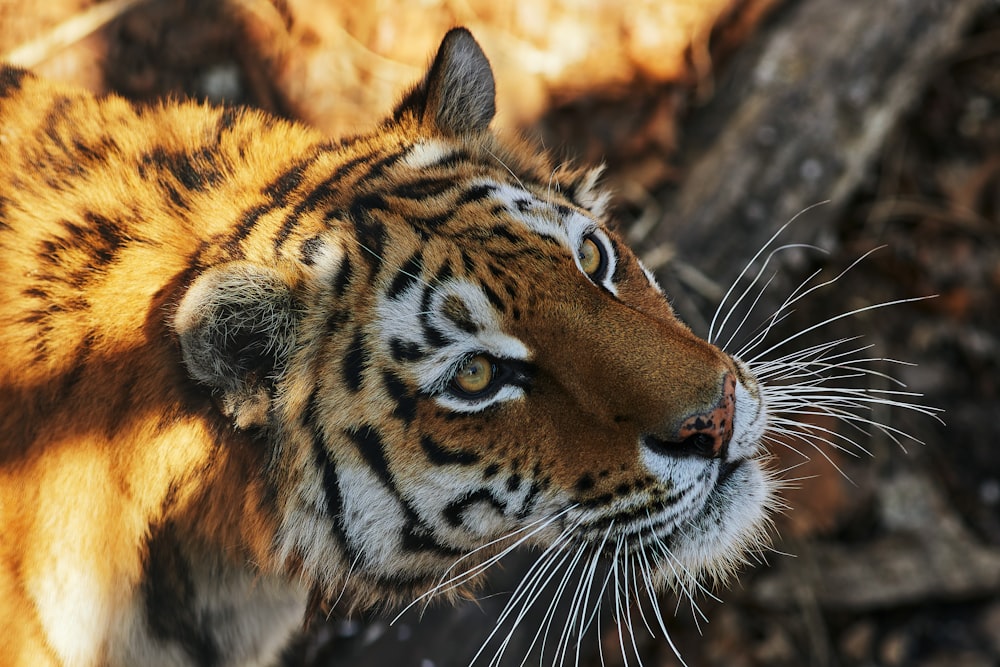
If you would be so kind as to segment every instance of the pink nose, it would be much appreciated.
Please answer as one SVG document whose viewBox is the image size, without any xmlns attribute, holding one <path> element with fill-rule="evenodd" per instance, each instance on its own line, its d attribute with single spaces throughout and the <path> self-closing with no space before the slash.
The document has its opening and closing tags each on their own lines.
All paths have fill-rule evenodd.
<svg viewBox="0 0 1000 667">
<path fill-rule="evenodd" d="M 717 458 L 723 456 L 726 446 L 732 437 L 735 408 L 736 379 L 732 373 L 727 373 L 724 378 L 721 396 L 715 406 L 705 412 L 691 415 L 685 418 L 675 432 L 667 434 L 662 433 L 644 437 L 644 443 L 649 447 L 667 455 L 692 455 L 708 458 Z"/>
</svg>

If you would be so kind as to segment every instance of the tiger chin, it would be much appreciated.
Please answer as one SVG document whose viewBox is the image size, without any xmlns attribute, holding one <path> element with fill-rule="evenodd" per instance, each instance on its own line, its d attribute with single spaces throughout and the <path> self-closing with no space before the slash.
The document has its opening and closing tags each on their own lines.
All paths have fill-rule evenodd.
<svg viewBox="0 0 1000 667">
<path fill-rule="evenodd" d="M 607 196 L 597 184 L 600 171 L 557 167 L 535 149 L 493 133 L 494 81 L 488 61 L 468 30 L 448 32 L 425 76 L 372 132 L 338 141 L 261 113 L 187 103 L 135 106 L 117 97 L 98 98 L 9 67 L 0 74 L 0 489 L 0 655 L 13 665 L 272 664 L 316 600 L 348 610 L 472 591 L 485 566 L 514 542 L 638 569 L 659 590 L 724 575 L 764 541 L 775 486 L 762 463 L 767 407 L 746 365 L 697 337 L 679 321 L 653 278 L 608 224 Z"/>
</svg>

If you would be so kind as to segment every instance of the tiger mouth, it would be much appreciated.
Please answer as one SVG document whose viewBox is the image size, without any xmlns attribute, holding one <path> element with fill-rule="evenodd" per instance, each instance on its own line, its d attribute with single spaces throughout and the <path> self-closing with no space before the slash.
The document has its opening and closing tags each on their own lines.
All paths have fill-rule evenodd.
<svg viewBox="0 0 1000 667">
<path fill-rule="evenodd" d="M 683 538 L 684 526 L 697 520 L 705 514 L 716 510 L 718 495 L 729 490 L 735 476 L 751 459 L 742 458 L 720 463 L 715 481 L 709 487 L 683 494 L 657 499 L 653 502 L 640 503 L 625 509 L 581 523 L 575 531 L 574 542 L 579 544 L 612 543 L 605 547 L 613 550 L 615 541 L 621 540 L 638 545 L 651 541 L 660 541 L 669 546 L 670 542 Z M 682 508 L 675 507 L 684 501 L 686 496 L 688 502 Z"/>
</svg>

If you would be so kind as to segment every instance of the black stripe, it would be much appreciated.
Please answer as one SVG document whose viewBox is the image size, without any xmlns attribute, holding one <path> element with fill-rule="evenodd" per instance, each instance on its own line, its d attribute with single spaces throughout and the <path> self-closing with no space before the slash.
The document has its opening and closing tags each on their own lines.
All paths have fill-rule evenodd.
<svg viewBox="0 0 1000 667">
<path fill-rule="evenodd" d="M 210 149 L 204 147 L 196 151 L 193 155 L 180 151 L 168 152 L 161 147 L 157 147 L 140 158 L 138 169 L 141 176 L 145 177 L 147 172 L 153 167 L 155 171 L 168 173 L 188 191 L 203 192 L 216 185 L 222 180 L 222 175 L 215 165 L 216 158 Z"/>
<path fill-rule="evenodd" d="M 458 150 L 446 156 L 439 161 L 433 164 L 434 167 L 447 168 L 457 166 L 462 163 L 470 161 L 470 157 L 469 153 L 463 150 Z"/>
<path fill-rule="evenodd" d="M 450 259 L 446 259 L 445 261 L 437 271 L 435 278 L 435 283 L 440 284 L 450 279 L 454 276 L 454 271 Z"/>
<path fill-rule="evenodd" d="M 285 205 L 289 194 L 301 185 L 304 176 L 305 170 L 315 162 L 322 153 L 316 152 L 306 158 L 295 163 L 264 188 L 263 193 L 277 205 Z"/>
<path fill-rule="evenodd" d="M 573 488 L 579 493 L 585 493 L 594 487 L 595 481 L 590 473 L 587 473 L 579 477 Z"/>
<path fill-rule="evenodd" d="M 374 162 L 365 175 L 359 178 L 359 180 L 366 180 L 379 177 L 384 173 L 384 171 L 392 166 L 406 154 L 407 150 L 401 149 L 389 154 Z"/>
<path fill-rule="evenodd" d="M 463 192 L 456 202 L 456 206 L 461 206 L 469 203 L 478 202 L 489 197 L 496 190 L 496 186 L 484 184 L 478 184 L 470 187 Z"/>
<path fill-rule="evenodd" d="M 207 626 L 199 621 L 203 611 L 198 604 L 199 594 L 191 578 L 190 565 L 183 553 L 181 544 L 172 525 L 160 529 L 149 542 L 142 581 L 142 591 L 147 625 L 152 636 L 162 642 L 176 645 L 191 659 L 193 664 L 205 667 L 211 667 L 220 663 L 220 654 Z"/>
<path fill-rule="evenodd" d="M 274 239 L 274 247 L 278 250 L 299 223 L 301 216 L 305 213 L 315 211 L 328 202 L 338 191 L 336 187 L 345 175 L 359 165 L 368 162 L 374 157 L 370 154 L 364 154 L 353 158 L 338 166 L 335 171 L 299 199 L 292 211 L 287 215 Z M 325 222 L 333 219 L 329 213 L 325 217 Z M 286 183 L 286 195 L 291 191 Z M 295 187 L 301 184 L 301 173 L 298 182 Z"/>
<path fill-rule="evenodd" d="M 371 154 L 363 154 L 350 159 L 340 165 L 325 179 L 313 188 L 298 202 L 291 216 L 297 219 L 302 213 L 319 209 L 337 192 L 336 185 L 351 171 L 358 166 L 372 160 L 375 155 Z"/>
<path fill-rule="evenodd" d="M 395 493 L 395 485 L 385 455 L 382 438 L 373 426 L 365 426 L 357 430 L 348 432 L 359 452 L 382 483 Z"/>
<path fill-rule="evenodd" d="M 239 111 L 235 108 L 231 107 L 222 108 L 216 123 L 216 142 L 221 141 L 222 135 L 231 129 L 240 115 Z"/>
<path fill-rule="evenodd" d="M 329 335 L 334 335 L 338 333 L 346 323 L 350 321 L 350 313 L 347 309 L 341 308 L 334 308 L 327 314 L 326 321 L 326 329 Z"/>
<path fill-rule="evenodd" d="M 455 188 L 456 184 L 454 178 L 425 178 L 401 184 L 392 189 L 392 195 L 399 198 L 410 199 L 421 199 L 438 196 L 446 192 Z"/>
<path fill-rule="evenodd" d="M 265 192 L 277 206 L 283 207 L 287 205 L 288 195 L 301 185 L 307 167 L 312 165 L 308 163 L 300 163 L 273 182 Z M 275 249 L 280 249 L 284 242 L 298 224 L 302 210 L 302 201 L 300 200 L 293 211 L 286 217 L 274 238 L 273 243 Z"/>
<path fill-rule="evenodd" d="M 383 380 L 386 389 L 396 405 L 393 411 L 393 416 L 401 420 L 408 426 L 415 418 L 417 406 L 417 400 L 402 380 L 392 373 L 383 372 Z"/>
<path fill-rule="evenodd" d="M 0 98 L 4 98 L 12 96 L 20 90 L 26 78 L 34 78 L 27 71 L 19 68 L 8 66 L 4 66 L 0 72 Z"/>
<path fill-rule="evenodd" d="M 224 246 L 231 252 L 235 252 L 242 241 L 252 233 L 253 229 L 261 217 L 267 213 L 286 206 L 288 197 L 301 183 L 306 170 L 321 157 L 335 148 L 327 144 L 323 144 L 314 148 L 309 154 L 293 163 L 260 191 L 269 200 L 265 203 L 257 205 L 243 213 L 234 233 L 230 237 Z M 276 240 L 276 246 L 280 244 L 289 233 L 294 223 L 289 223 L 286 219 L 284 227 L 277 233 L 280 240 Z"/>
<path fill-rule="evenodd" d="M 507 509 L 506 505 L 494 496 L 490 490 L 484 488 L 471 492 L 458 500 L 448 503 L 442 511 L 442 516 L 447 523 L 453 527 L 457 527 L 463 524 L 462 516 L 464 512 L 476 503 L 487 503 L 495 509 L 502 515 L 506 515 Z"/>
<path fill-rule="evenodd" d="M 338 298 L 342 298 L 353 274 L 353 267 L 349 255 L 345 254 L 342 259 L 336 275 L 334 277 L 332 286 L 334 296 Z"/>
<path fill-rule="evenodd" d="M 84 213 L 84 218 L 96 232 L 101 241 L 92 244 L 92 249 L 95 255 L 95 266 L 103 266 L 109 264 L 115 259 L 120 249 L 125 245 L 120 226 L 117 222 L 98 214 L 91 212 Z"/>
<path fill-rule="evenodd" d="M 353 337 L 350 348 L 347 351 L 343 360 L 342 370 L 345 383 L 352 392 L 358 392 L 362 386 L 363 380 L 363 375 L 368 363 L 368 357 L 367 352 L 364 346 L 364 339 L 362 331 L 358 329 Z"/>
<path fill-rule="evenodd" d="M 476 266 L 471 256 L 463 250 L 461 254 L 463 265 L 466 274 L 470 275 L 474 275 L 476 271 Z"/>
<path fill-rule="evenodd" d="M 303 241 L 300 246 L 300 258 L 303 263 L 308 266 L 314 266 L 317 255 L 324 245 L 321 237 L 317 236 L 311 236 Z"/>
<path fill-rule="evenodd" d="M 419 344 L 411 341 L 404 341 L 397 338 L 390 339 L 390 352 L 395 362 L 411 362 L 418 361 L 425 356 Z"/>
<path fill-rule="evenodd" d="M 483 292 L 494 307 L 497 310 L 501 313 L 506 313 L 506 305 L 496 292 L 491 289 L 486 283 L 481 283 L 480 286 L 482 288 Z"/>
<path fill-rule="evenodd" d="M 432 348 L 440 348 L 445 346 L 450 342 L 448 338 L 431 323 L 430 318 L 431 305 L 430 302 L 434 292 L 432 288 L 428 286 L 424 291 L 421 302 L 420 320 L 425 343 Z"/>
<path fill-rule="evenodd" d="M 622 254 L 622 250 L 618 243 L 615 239 L 611 238 L 610 239 L 613 256 L 615 263 L 615 270 L 612 275 L 611 279 L 613 283 L 618 284 L 625 280 L 626 276 L 626 262 L 621 261 Z"/>
<path fill-rule="evenodd" d="M 524 242 L 522 237 L 516 234 L 508 225 L 502 224 L 499 224 L 489 227 L 490 236 L 497 238 L 504 239 L 516 247 L 522 246 Z"/>
<path fill-rule="evenodd" d="M 421 438 L 421 446 L 427 457 L 430 462 L 435 465 L 472 465 L 476 463 L 480 460 L 479 454 L 466 450 L 452 450 L 446 449 L 439 444 L 429 436 L 426 435 Z"/>
<path fill-rule="evenodd" d="M 67 147 L 59 133 L 59 128 L 66 119 L 68 110 L 72 105 L 72 100 L 64 95 L 61 95 L 56 97 L 48 109 L 41 124 L 44 132 L 54 145 L 60 148 L 64 153 L 68 153 Z"/>
<path fill-rule="evenodd" d="M 318 389 L 315 389 L 309 399 L 304 420 L 311 433 L 316 466 L 322 471 L 323 488 L 326 500 L 326 514 L 331 520 L 332 530 L 336 539 L 345 551 L 346 557 L 350 558 L 354 555 L 344 529 L 343 521 L 344 517 L 343 504 L 343 498 L 335 465 L 318 421 Z"/>
<path fill-rule="evenodd" d="M 521 476 L 516 473 L 512 473 L 508 478 L 506 483 L 506 487 L 509 492 L 514 492 L 520 487 L 521 483 Z"/>
<path fill-rule="evenodd" d="M 422 254 L 420 250 L 416 250 L 404 263 L 395 276 L 387 291 L 387 297 L 394 299 L 416 282 L 422 271 Z"/>
<path fill-rule="evenodd" d="M 401 534 L 401 545 L 404 549 L 412 551 L 433 551 L 443 555 L 453 557 L 460 555 L 464 552 L 442 544 L 435 539 L 433 531 L 421 522 L 416 512 L 401 496 L 397 488 L 385 455 L 385 448 L 382 438 L 372 426 L 365 426 L 357 430 L 348 432 L 362 457 L 376 476 L 399 503 L 407 519 Z"/>
<path fill-rule="evenodd" d="M 542 490 L 541 482 L 534 480 L 527 494 L 522 508 L 518 513 L 518 518 L 523 519 L 530 515 L 533 510 Z"/>
<path fill-rule="evenodd" d="M 389 210 L 389 206 L 381 195 L 375 194 L 369 194 L 356 198 L 349 207 L 349 218 L 354 225 L 358 243 L 366 252 L 366 259 L 373 261 L 380 261 L 384 255 L 384 248 L 387 236 L 384 224 L 372 216 L 373 211 Z"/>
<path fill-rule="evenodd" d="M 260 204 L 249 209 L 244 210 L 237 223 L 235 231 L 226 244 L 228 250 L 233 251 L 238 247 L 240 242 L 248 236 L 256 225 L 259 219 L 267 213 L 273 210 L 273 206 L 268 203 Z"/>
<path fill-rule="evenodd" d="M 449 210 L 437 215 L 420 218 L 414 217 L 407 218 L 407 221 L 413 228 L 422 233 L 423 237 L 427 238 L 449 222 L 454 217 L 454 213 Z"/>
</svg>

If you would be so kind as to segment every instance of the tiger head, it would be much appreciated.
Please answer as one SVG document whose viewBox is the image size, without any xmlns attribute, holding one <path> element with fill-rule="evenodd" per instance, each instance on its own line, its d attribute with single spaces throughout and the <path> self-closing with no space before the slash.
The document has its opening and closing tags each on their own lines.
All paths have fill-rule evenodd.
<svg viewBox="0 0 1000 667">
<path fill-rule="evenodd" d="M 459 560 L 469 582 L 479 573 L 475 567 L 514 542 L 583 555 L 592 560 L 627 560 L 663 588 L 684 577 L 723 575 L 762 539 L 773 486 L 761 463 L 766 410 L 754 379 L 741 362 L 698 337 L 676 318 L 661 288 L 609 225 L 606 195 L 597 185 L 599 170 L 555 169 L 545 155 L 493 133 L 494 81 L 488 61 L 468 31 L 457 29 L 447 35 L 426 75 L 375 132 L 335 144 L 330 157 L 312 161 L 277 183 L 283 208 L 298 215 L 255 227 L 236 254 L 221 248 L 185 289 L 172 321 L 192 378 L 214 389 L 222 412 L 266 447 L 266 478 L 277 516 L 269 541 L 274 567 L 305 578 L 330 598 L 343 589 L 356 604 L 405 600 L 428 590 Z"/>
</svg>

